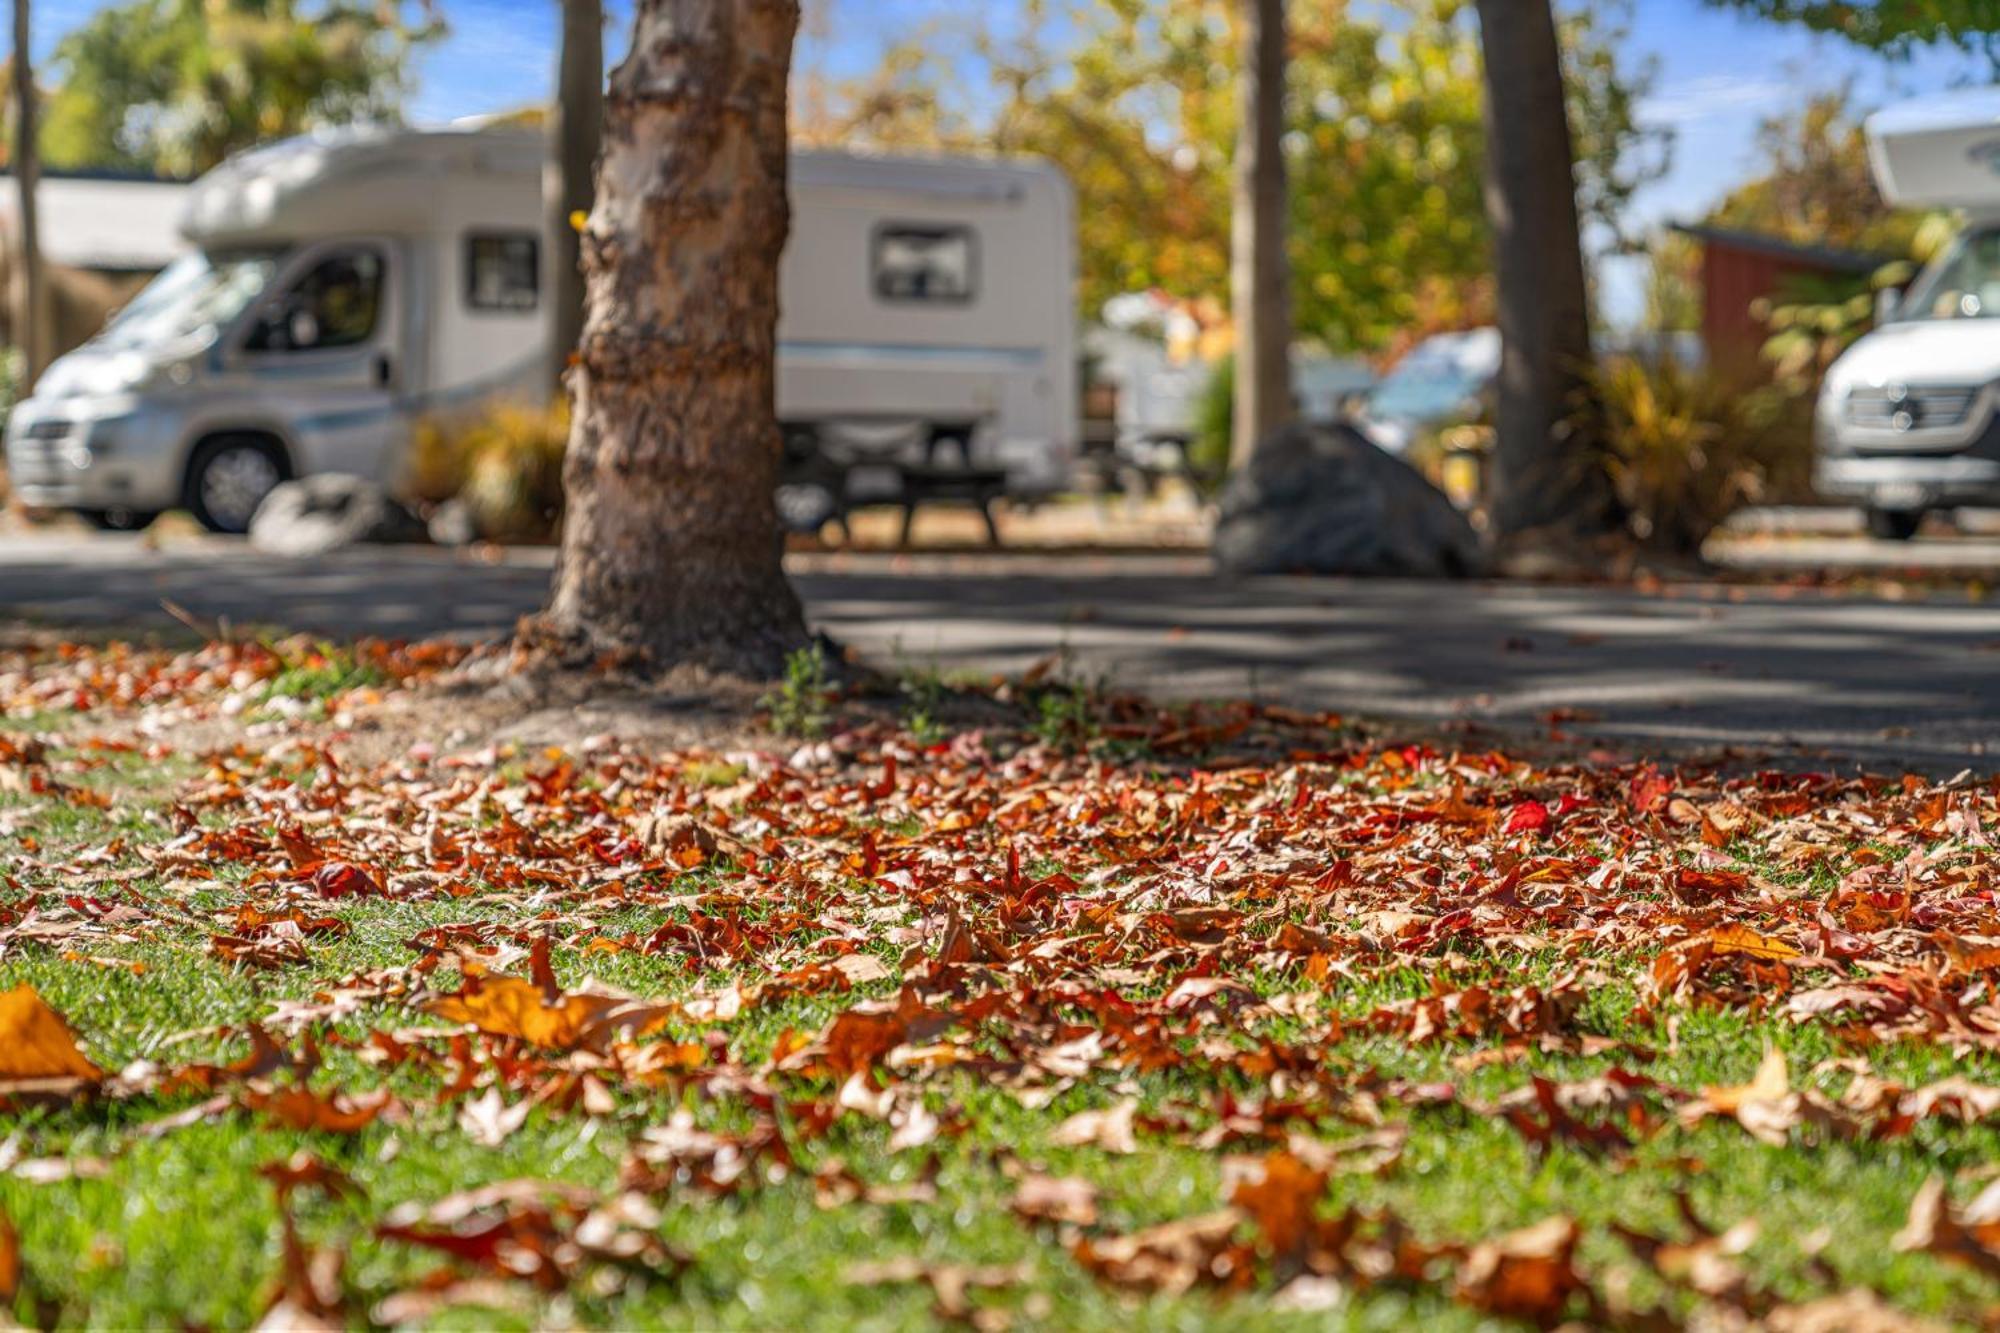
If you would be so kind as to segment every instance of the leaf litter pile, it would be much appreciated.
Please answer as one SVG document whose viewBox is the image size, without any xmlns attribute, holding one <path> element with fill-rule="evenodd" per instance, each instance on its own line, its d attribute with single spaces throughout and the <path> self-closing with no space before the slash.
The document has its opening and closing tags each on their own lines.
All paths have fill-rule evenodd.
<svg viewBox="0 0 2000 1333">
<path fill-rule="evenodd" d="M 835 707 L 822 735 L 673 749 L 582 734 L 563 748 L 454 740 L 455 698 L 429 682 L 460 650 L 366 644 L 341 654 L 220 643 L 189 653 L 72 647 L 0 658 L 0 835 L 0 1316 L 38 1324 L 361 1325 L 1075 1325 L 1224 1323 L 1832 1330 L 1955 1327 L 2000 1321 L 2000 949 L 1993 782 L 1673 768 L 1383 743 L 1332 718 L 1248 705 L 1170 709 L 1021 682 L 986 690 L 984 724 L 955 731 L 881 707 Z M 395 746 L 356 744 L 395 716 Z"/>
</svg>

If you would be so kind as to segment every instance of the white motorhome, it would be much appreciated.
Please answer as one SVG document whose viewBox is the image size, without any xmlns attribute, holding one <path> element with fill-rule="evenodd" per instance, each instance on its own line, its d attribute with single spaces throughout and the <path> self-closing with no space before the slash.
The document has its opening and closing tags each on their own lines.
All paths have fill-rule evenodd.
<svg viewBox="0 0 2000 1333">
<path fill-rule="evenodd" d="M 1821 494 L 1862 504 L 1872 533 L 1899 541 L 1914 535 L 1927 509 L 2000 502 L 2000 88 L 1920 99 L 1877 112 L 1865 123 L 1873 170 L 1886 199 L 1899 206 L 1962 210 L 1967 225 L 1899 298 L 1883 301 L 1876 328 L 1855 342 L 1827 371 L 1817 404 L 1815 485 Z"/>
<path fill-rule="evenodd" d="M 370 129 L 306 136 L 241 154 L 191 188 L 182 229 L 194 248 L 167 268 L 91 341 L 53 364 L 7 422 L 10 483 L 28 504 L 72 509 L 115 526 L 183 505 L 213 530 L 241 531 L 268 490 L 284 477 L 335 470 L 395 481 L 415 422 L 537 388 L 545 358 L 548 284 L 540 196 L 543 144 L 538 135 L 513 129 L 419 131 Z M 1072 211 L 1065 178 L 1043 163 L 876 158 L 801 152 L 792 156 L 793 231 L 782 262 L 777 401 L 789 448 L 849 429 L 886 451 L 957 439 L 983 467 L 1005 470 L 1010 490 L 1038 493 L 1063 485 L 1076 437 Z"/>
</svg>

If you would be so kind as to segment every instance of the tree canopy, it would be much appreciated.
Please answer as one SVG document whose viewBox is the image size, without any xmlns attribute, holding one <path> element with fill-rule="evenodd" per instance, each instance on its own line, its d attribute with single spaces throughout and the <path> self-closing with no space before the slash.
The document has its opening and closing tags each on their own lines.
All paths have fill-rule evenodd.
<svg viewBox="0 0 2000 1333">
<path fill-rule="evenodd" d="M 401 4 L 347 0 L 137 0 L 100 12 L 57 44 L 44 81 L 50 86 L 41 139 L 47 164 L 57 168 L 114 168 L 181 176 L 203 172 L 240 148 L 324 124 L 397 118 L 406 89 L 407 58 L 413 46 L 439 31 L 423 7 L 408 19 Z"/>
<path fill-rule="evenodd" d="M 1031 0 L 1021 21 L 1003 29 L 987 15 L 900 41 L 865 77 L 836 85 L 805 78 L 797 132 L 809 141 L 1044 155 L 1063 163 L 1078 193 L 1081 305 L 1091 315 L 1118 292 L 1156 287 L 1185 298 L 1219 297 L 1228 287 L 1229 159 L 1236 130 L 1237 6 L 1224 0 Z M 1484 152 L 1478 39 L 1463 0 L 1399 0 L 1362 11 L 1342 0 L 1292 0 L 1287 148 L 1292 200 L 1291 243 L 1298 328 L 1336 350 L 1378 350 L 1430 329 L 1484 322 L 1491 314 L 1490 256 L 1478 166 Z M 1631 192 L 1664 164 L 1665 139 L 1638 126 L 1634 106 L 1649 77 L 1614 57 L 1615 33 L 1599 8 L 1567 20 L 1563 34 L 1579 161 L 1579 202 L 1599 234 L 1608 234 Z"/>
<path fill-rule="evenodd" d="M 1799 24 L 1812 30 L 1836 34 L 1867 48 L 1901 55 L 1916 47 L 1948 44 L 1985 53 L 2000 64 L 2000 0 L 1821 0 L 1707 0 L 1713 7 L 1734 9 L 1767 20 Z"/>
</svg>

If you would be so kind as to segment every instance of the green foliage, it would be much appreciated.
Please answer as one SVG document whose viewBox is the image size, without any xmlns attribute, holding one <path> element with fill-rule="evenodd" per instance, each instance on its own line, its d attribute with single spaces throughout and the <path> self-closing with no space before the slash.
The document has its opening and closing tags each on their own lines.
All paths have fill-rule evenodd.
<svg viewBox="0 0 2000 1333">
<path fill-rule="evenodd" d="M 51 87 L 42 132 L 44 160 L 54 168 L 118 168 L 176 176 L 198 175 L 239 149 L 327 124 L 398 119 L 410 50 L 441 31 L 436 22 L 406 23 L 399 0 L 379 4 L 340 0 L 136 0 L 98 13 L 58 44 L 47 72 Z"/>
<path fill-rule="evenodd" d="M 482 539 L 518 543 L 552 540 L 560 526 L 564 503 L 562 469 L 570 427 L 566 398 L 544 405 L 502 403 L 472 418 L 421 421 L 413 438 L 404 485 L 413 498 L 435 502 L 457 497 L 468 505 L 477 533 Z"/>
<path fill-rule="evenodd" d="M 951 692 L 935 664 L 923 669 L 906 672 L 898 683 L 906 702 L 902 720 L 910 735 L 921 745 L 926 746 L 942 742 L 951 732 L 943 720 L 942 712 Z"/>
<path fill-rule="evenodd" d="M 1224 356 L 1216 361 L 1196 405 L 1193 439 L 1190 450 L 1190 460 L 1198 474 L 1205 477 L 1223 477 L 1228 470 L 1232 442 L 1235 365 L 1233 356 Z"/>
<path fill-rule="evenodd" d="M 1750 230 L 1796 243 L 1907 256 L 1924 214 L 1893 210 L 1881 194 L 1871 167 L 1860 113 L 1855 109 L 1851 85 L 1809 96 L 1796 110 L 1761 121 L 1757 137 L 1759 160 L 1755 175 L 1712 209 L 1705 220 L 1716 225 Z"/>
<path fill-rule="evenodd" d="M 816 642 L 788 654 L 785 675 L 776 690 L 760 699 L 759 706 L 766 711 L 771 729 L 780 735 L 811 739 L 824 735 L 832 720 L 830 705 L 833 693 L 826 659 L 821 644 Z"/>
<path fill-rule="evenodd" d="M 798 130 L 807 141 L 1044 155 L 1063 164 L 1078 194 L 1081 306 L 1087 318 L 1116 293 L 1157 287 L 1184 299 L 1220 302 L 1227 291 L 1231 159 L 1236 128 L 1235 5 L 1227 0 L 1136 0 L 1059 4 L 1036 0 L 1003 38 L 988 21 L 932 31 L 893 47 L 871 76 L 829 89 L 808 78 Z M 1428 331 L 1487 322 L 1491 316 L 1490 252 L 1482 203 L 1483 95 L 1476 31 L 1464 0 L 1399 0 L 1360 12 L 1341 0 L 1293 0 L 1288 149 L 1292 215 L 1290 230 L 1298 329 L 1335 352 L 1385 349 Z M 1632 190 L 1663 168 L 1664 138 L 1638 127 L 1633 103 L 1649 87 L 1650 71 L 1619 64 L 1616 5 L 1580 11 L 1562 24 L 1579 160 L 1579 199 L 1589 222 L 1613 226 Z"/>
<path fill-rule="evenodd" d="M 1735 9 L 1767 20 L 1800 24 L 1814 31 L 1836 34 L 1867 48 L 1901 56 L 1920 46 L 1950 45 L 1984 54 L 2000 65 L 2000 5 L 1993 0 L 1835 0 L 1707 0 L 1712 6 Z"/>
<path fill-rule="evenodd" d="M 1775 498 L 1793 498 L 1805 493 L 1811 463 L 1810 399 L 1789 392 L 1782 386 L 1746 386 L 1740 378 L 1666 362 L 1651 366 L 1629 356 L 1607 359 L 1593 370 L 1589 387 L 1607 465 L 1634 538 L 1651 548 L 1677 555 L 1695 555 L 1710 532 L 1740 505 Z"/>
<path fill-rule="evenodd" d="M 283 669 L 266 681 L 260 695 L 261 703 L 282 698 L 311 702 L 321 701 L 355 690 L 384 684 L 388 678 L 377 665 L 334 643 L 322 641 L 303 646 L 289 641 L 269 641 L 266 645 L 283 663 Z"/>
<path fill-rule="evenodd" d="M 1044 744 L 1054 749 L 1065 751 L 1085 751 L 1099 734 L 1091 690 L 1081 681 L 1064 681 L 1039 693 L 1035 698 L 1036 713 L 1029 730 Z"/>
</svg>

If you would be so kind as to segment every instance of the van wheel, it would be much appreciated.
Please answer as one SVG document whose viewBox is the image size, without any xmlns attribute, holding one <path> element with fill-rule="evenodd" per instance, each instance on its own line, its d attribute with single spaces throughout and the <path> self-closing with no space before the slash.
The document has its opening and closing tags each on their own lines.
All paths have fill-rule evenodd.
<svg viewBox="0 0 2000 1333">
<path fill-rule="evenodd" d="M 1924 510 L 1895 510 L 1869 509 L 1866 514 L 1866 529 L 1872 537 L 1883 540 L 1903 542 L 1911 540 L 1919 530 L 1925 515 Z"/>
<path fill-rule="evenodd" d="M 183 501 L 190 513 L 211 532 L 238 534 L 246 532 L 258 507 L 274 488 L 291 475 L 282 450 L 271 440 L 257 436 L 242 435 L 213 437 L 198 445 L 189 462 Z"/>
<path fill-rule="evenodd" d="M 75 511 L 89 526 L 106 531 L 137 531 L 146 528 L 158 517 L 158 511 L 138 511 L 121 508 L 105 509 L 84 509 Z"/>
</svg>

